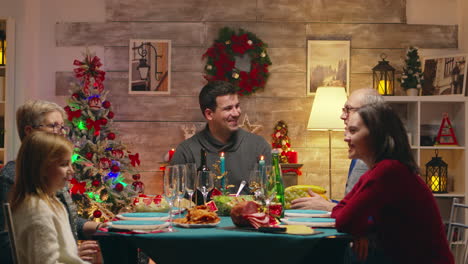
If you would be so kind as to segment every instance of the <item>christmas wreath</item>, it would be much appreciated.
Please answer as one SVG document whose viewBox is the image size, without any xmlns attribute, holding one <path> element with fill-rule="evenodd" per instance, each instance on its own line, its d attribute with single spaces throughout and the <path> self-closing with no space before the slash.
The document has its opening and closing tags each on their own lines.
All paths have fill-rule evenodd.
<svg viewBox="0 0 468 264">
<path fill-rule="evenodd" d="M 254 34 L 239 28 L 238 33 L 226 26 L 220 30 L 218 38 L 214 42 L 212 46 L 204 53 L 202 58 L 207 58 L 207 62 L 205 68 L 205 79 L 209 81 L 218 80 L 228 81 L 238 87 L 238 94 L 243 95 L 248 95 L 264 87 L 268 77 L 268 66 L 272 64 L 267 53 L 267 45 Z M 250 72 L 241 70 L 235 67 L 235 56 L 241 57 L 247 54 L 250 58 Z"/>
</svg>

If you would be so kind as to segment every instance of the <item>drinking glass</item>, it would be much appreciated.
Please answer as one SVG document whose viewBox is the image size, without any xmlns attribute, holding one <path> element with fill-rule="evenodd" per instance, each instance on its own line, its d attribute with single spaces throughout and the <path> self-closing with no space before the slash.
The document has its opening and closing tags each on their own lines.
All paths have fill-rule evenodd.
<svg viewBox="0 0 468 264">
<path fill-rule="evenodd" d="M 200 171 L 198 172 L 197 183 L 197 189 L 202 193 L 204 201 L 205 206 L 206 204 L 207 196 L 210 191 L 214 188 L 214 178 L 212 173 L 208 171 Z"/>
<path fill-rule="evenodd" d="M 186 172 L 185 185 L 185 189 L 189 197 L 190 202 L 190 206 L 192 205 L 193 197 L 194 192 L 196 188 L 197 168 L 196 164 L 194 163 L 187 163 L 186 166 Z"/>
<path fill-rule="evenodd" d="M 264 191 L 263 191 L 267 215 L 269 215 L 270 207 L 271 203 L 275 197 L 276 195 L 276 176 L 273 167 L 268 165 L 264 167 L 263 177 L 264 183 Z"/>
<path fill-rule="evenodd" d="M 172 222 L 172 218 L 173 202 L 177 195 L 178 186 L 179 180 L 178 167 L 179 166 L 176 165 L 172 166 L 166 166 L 165 168 L 163 180 L 164 194 L 165 198 L 169 205 L 169 229 L 168 227 L 169 232 L 173 232 Z"/>
<path fill-rule="evenodd" d="M 254 195 L 257 200 L 260 198 L 263 191 L 262 188 L 262 176 L 259 170 L 251 170 L 249 176 L 249 182 L 248 186 L 250 190 L 250 192 L 254 194 Z"/>
<path fill-rule="evenodd" d="M 176 165 L 178 170 L 177 173 L 178 184 L 176 196 L 177 196 L 178 208 L 179 217 L 182 213 L 181 204 L 181 201 L 184 196 L 186 191 L 185 188 L 185 181 L 187 173 L 186 166 L 185 164 L 179 164 L 181 165 Z"/>
</svg>

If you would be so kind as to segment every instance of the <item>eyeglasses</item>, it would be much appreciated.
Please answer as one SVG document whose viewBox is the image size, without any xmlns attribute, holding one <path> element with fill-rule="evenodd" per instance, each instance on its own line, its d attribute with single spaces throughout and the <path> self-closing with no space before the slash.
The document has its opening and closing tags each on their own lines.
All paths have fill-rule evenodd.
<svg viewBox="0 0 468 264">
<path fill-rule="evenodd" d="M 347 114 L 351 114 L 349 113 L 356 111 L 360 109 L 360 107 L 353 107 L 346 105 L 346 106 L 342 108 L 342 112 Z"/>
<path fill-rule="evenodd" d="M 59 124 L 48 124 L 46 125 L 40 125 L 34 126 L 34 128 L 45 127 L 52 129 L 53 132 L 55 133 L 59 133 L 68 134 L 70 132 L 70 128 Z"/>
</svg>

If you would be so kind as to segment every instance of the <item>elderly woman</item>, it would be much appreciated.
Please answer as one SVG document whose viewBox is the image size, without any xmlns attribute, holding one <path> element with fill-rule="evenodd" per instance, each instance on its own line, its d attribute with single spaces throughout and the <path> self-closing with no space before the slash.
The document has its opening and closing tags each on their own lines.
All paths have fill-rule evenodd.
<svg viewBox="0 0 468 264">
<path fill-rule="evenodd" d="M 350 116 L 346 127 L 345 140 L 348 144 L 348 158 L 363 160 L 369 168 L 350 192 L 332 211 L 332 217 L 336 219 L 336 228 L 340 231 L 352 234 L 357 237 L 362 237 L 372 233 L 376 233 L 378 248 L 390 263 L 398 263 L 453 264 L 454 260 L 449 248 L 440 214 L 433 195 L 419 175 L 419 169 L 412 155 L 405 128 L 396 113 L 386 104 L 375 104 L 362 107 Z"/>
<path fill-rule="evenodd" d="M 23 140 L 28 135 L 35 131 L 42 131 L 57 134 L 65 134 L 67 129 L 64 125 L 64 118 L 66 118 L 66 114 L 62 107 L 55 103 L 42 100 L 30 100 L 18 108 L 16 115 L 17 128 L 20 139 Z M 75 239 L 89 239 L 92 234 L 98 229 L 99 223 L 82 219 L 77 216 L 76 209 L 66 188 L 57 192 L 57 196 L 65 207 L 69 216 L 69 220 Z M 6 202 L 10 191 L 14 183 L 16 173 L 15 169 L 16 163 L 10 160 L 0 172 L 0 203 Z M 5 231 L 3 231 L 4 227 L 4 219 L 2 206 L 0 209 L 0 256 L 2 256 L 2 263 L 11 263 L 10 256 L 10 249 L 9 240 Z M 87 261 L 91 261 L 98 250 L 98 246 L 95 241 L 87 240 L 80 244 L 78 249 L 80 258 Z"/>
</svg>

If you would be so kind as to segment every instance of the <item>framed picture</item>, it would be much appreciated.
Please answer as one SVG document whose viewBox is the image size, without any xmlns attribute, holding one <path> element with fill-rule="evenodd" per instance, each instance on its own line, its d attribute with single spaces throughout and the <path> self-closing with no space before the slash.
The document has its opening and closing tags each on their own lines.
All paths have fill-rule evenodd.
<svg viewBox="0 0 468 264">
<path fill-rule="evenodd" d="M 422 95 L 458 95 L 462 96 L 465 94 L 466 86 L 466 73 L 467 69 L 466 64 L 467 54 L 460 54 L 454 55 L 450 55 L 424 58 L 423 65 L 423 71 L 424 81 L 422 87 Z"/>
<path fill-rule="evenodd" d="M 129 48 L 129 94 L 139 94 L 162 95 L 170 94 L 171 66 L 171 40 L 130 39 Z"/>
<path fill-rule="evenodd" d="M 349 71 L 350 49 L 350 40 L 307 40 L 307 95 L 314 95 L 318 87 L 324 86 L 343 87 L 346 89 L 347 93 L 349 93 Z"/>
</svg>

